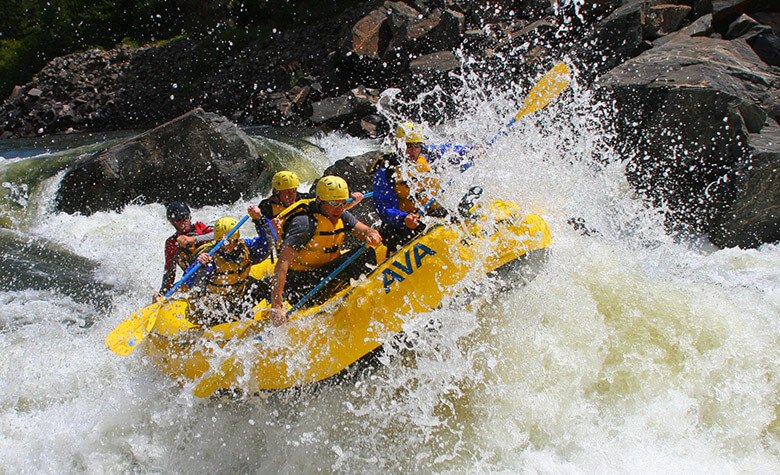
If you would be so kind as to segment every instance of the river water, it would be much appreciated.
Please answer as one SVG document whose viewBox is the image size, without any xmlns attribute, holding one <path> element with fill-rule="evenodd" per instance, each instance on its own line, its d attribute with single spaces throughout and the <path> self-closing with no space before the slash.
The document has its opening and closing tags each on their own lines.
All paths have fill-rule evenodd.
<svg viewBox="0 0 780 475">
<path fill-rule="evenodd" d="M 409 338 L 404 345 L 390 346 L 377 367 L 342 382 L 269 395 L 199 399 L 155 369 L 139 350 L 123 358 L 104 348 L 104 337 L 134 310 L 146 306 L 162 275 L 164 239 L 172 232 L 160 204 L 136 205 L 87 217 L 53 212 L 53 199 L 60 177 L 56 164 L 88 153 L 115 137 L 86 137 L 2 143 L 0 177 L 2 183 L 3 255 L 0 272 L 20 279 L 5 279 L 0 297 L 0 472 L 5 473 L 656 473 L 779 473 L 780 461 L 780 250 L 776 244 L 750 250 L 713 248 L 701 237 L 683 238 L 666 234 L 661 210 L 647 208 L 626 182 L 622 162 L 609 147 L 608 109 L 576 90 L 573 96 L 516 125 L 463 174 L 452 172 L 443 201 L 453 208 L 470 185 L 482 185 L 487 196 L 512 200 L 530 212 L 540 212 L 551 226 L 554 240 L 549 259 L 533 282 L 473 305 L 449 305 L 408 323 Z M 250 132 L 260 148 L 278 164 L 304 168 L 307 182 L 337 159 L 388 145 L 333 134 L 309 136 L 285 142 L 256 130 Z M 504 91 L 487 99 L 475 93 L 461 99 L 465 111 L 457 120 L 427 129 L 432 142 L 485 143 L 512 115 L 522 91 Z M 196 219 L 212 221 L 224 215 L 241 217 L 258 196 L 233 204 L 192 210 Z M 434 332 L 422 330 L 431 318 L 439 322 Z"/>
</svg>

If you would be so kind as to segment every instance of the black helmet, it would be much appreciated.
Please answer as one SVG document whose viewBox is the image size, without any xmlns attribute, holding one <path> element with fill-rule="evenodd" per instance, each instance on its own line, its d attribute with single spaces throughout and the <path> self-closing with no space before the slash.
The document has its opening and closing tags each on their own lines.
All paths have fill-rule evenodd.
<svg viewBox="0 0 780 475">
<path fill-rule="evenodd" d="M 190 217 L 191 213 L 190 210 L 186 204 L 180 201 L 174 201 L 169 204 L 166 209 L 167 218 L 176 221 L 186 218 Z"/>
</svg>

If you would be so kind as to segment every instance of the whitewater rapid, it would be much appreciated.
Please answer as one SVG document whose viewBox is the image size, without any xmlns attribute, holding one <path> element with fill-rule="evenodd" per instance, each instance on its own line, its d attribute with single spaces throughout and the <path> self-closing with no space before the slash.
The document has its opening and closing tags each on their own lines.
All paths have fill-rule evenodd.
<svg viewBox="0 0 780 475">
<path fill-rule="evenodd" d="M 606 144 L 605 111 L 585 98 L 561 103 L 513 129 L 464 174 L 452 171 L 441 179 L 449 184 L 443 202 L 453 208 L 470 185 L 482 185 L 487 197 L 513 200 L 529 212 L 540 212 L 551 226 L 554 240 L 548 261 L 534 281 L 491 300 L 475 299 L 472 305 L 448 305 L 408 324 L 405 330 L 414 337 L 388 348 L 378 367 L 341 384 L 242 398 L 199 399 L 155 369 L 141 351 L 122 358 L 104 348 L 104 337 L 132 312 L 148 304 L 162 277 L 163 241 L 172 233 L 161 204 L 130 205 L 120 211 L 85 216 L 56 213 L 51 205 L 59 177 L 48 179 L 28 205 L 38 207 L 19 232 L 53 242 L 98 264 L 95 279 L 112 287 L 110 309 L 103 309 L 48 290 L 0 290 L 0 473 L 616 473 L 778 473 L 780 467 L 780 249 L 776 244 L 748 250 L 712 248 L 703 238 L 689 239 L 667 235 L 661 211 L 647 208 L 625 181 L 622 164 Z M 432 140 L 473 143 L 490 138 L 505 121 L 479 97 L 466 98 L 463 118 L 426 129 Z M 309 138 L 319 151 L 300 152 L 318 173 L 337 159 L 387 145 L 333 134 Z M 224 215 L 239 217 L 262 197 L 249 197 L 235 204 L 193 209 L 194 218 L 210 222 Z M 505 97 L 502 108 L 511 111 L 511 101 Z M 572 226 L 574 217 L 587 228 Z"/>
</svg>

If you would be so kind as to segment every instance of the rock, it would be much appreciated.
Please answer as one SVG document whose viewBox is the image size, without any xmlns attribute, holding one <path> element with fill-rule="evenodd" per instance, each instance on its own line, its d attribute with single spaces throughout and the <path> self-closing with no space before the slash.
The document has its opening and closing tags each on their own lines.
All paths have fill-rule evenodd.
<svg viewBox="0 0 780 475">
<path fill-rule="evenodd" d="M 386 1 L 382 7 L 374 10 L 358 21 L 350 31 L 349 38 L 345 41 L 348 51 L 345 57 L 354 56 L 365 61 L 349 61 L 346 66 L 359 72 L 374 72 L 378 69 L 384 71 L 394 68 L 403 69 L 407 57 L 411 54 L 417 55 L 428 54 L 441 50 L 453 48 L 461 43 L 461 35 L 465 29 L 465 18 L 462 13 L 449 9 L 431 9 L 423 8 L 419 10 L 407 3 L 399 1 Z"/>
<path fill-rule="evenodd" d="M 354 115 L 354 108 L 350 96 L 345 94 L 340 96 L 323 99 L 312 104 L 312 113 L 309 119 L 318 124 L 329 123 L 338 123 L 346 121 Z"/>
<path fill-rule="evenodd" d="M 368 88 L 361 84 L 357 87 L 350 90 L 350 99 L 357 114 L 371 114 L 375 112 L 375 106 L 378 102 L 379 98 L 379 91 L 372 88 Z"/>
<path fill-rule="evenodd" d="M 621 111 L 617 123 L 621 129 L 621 140 L 626 150 L 641 150 L 640 154 L 631 157 L 627 170 L 629 181 L 656 204 L 664 203 L 670 211 L 668 215 L 672 226 L 683 224 L 697 231 L 713 235 L 730 231 L 715 228 L 721 224 L 734 222 L 719 218 L 730 209 L 735 196 L 757 186 L 750 182 L 752 175 L 743 174 L 736 180 L 741 164 L 759 160 L 751 154 L 761 148 L 750 141 L 760 139 L 763 127 L 776 104 L 780 75 L 760 60 L 744 40 L 727 41 L 709 38 L 680 38 L 646 52 L 616 68 L 599 80 L 599 84 L 612 92 Z M 744 246 L 754 246 L 756 241 L 740 241 L 730 240 Z M 769 216 L 767 210 L 753 209 L 756 216 Z M 774 115 L 768 123 L 780 119 Z"/>
<path fill-rule="evenodd" d="M 22 291 L 28 289 L 42 290 L 47 292 L 56 291 L 68 296 L 77 302 L 96 305 L 100 310 L 109 310 L 111 303 L 111 285 L 103 283 L 95 277 L 100 265 L 54 242 L 0 228 L 0 247 L 3 253 L 4 272 L 0 273 L 0 287 L 7 291 Z"/>
<path fill-rule="evenodd" d="M 729 25 L 742 14 L 748 14 L 755 12 L 769 11 L 776 10 L 776 4 L 775 0 L 712 0 L 713 23 L 716 31 L 723 34 L 727 31 Z"/>
<path fill-rule="evenodd" d="M 351 30 L 351 40 L 348 49 L 356 55 L 361 56 L 378 59 L 383 57 L 389 45 L 391 38 L 391 32 L 386 11 L 382 9 L 376 9 L 356 23 Z"/>
<path fill-rule="evenodd" d="M 375 114 L 371 114 L 362 118 L 359 123 L 360 129 L 354 135 L 363 137 L 376 138 L 386 135 L 389 129 L 387 122 L 382 118 Z"/>
<path fill-rule="evenodd" d="M 750 159 L 740 163 L 734 173 L 736 193 L 731 203 L 713 218 L 711 228 L 710 237 L 713 243 L 722 247 L 755 247 L 761 244 L 780 240 L 780 164 L 780 126 L 771 120 L 759 133 L 750 135 L 749 140 Z"/>
<path fill-rule="evenodd" d="M 405 27 L 405 35 L 398 35 L 394 42 L 403 49 L 415 53 L 428 53 L 440 50 L 453 48 L 461 42 L 461 35 L 465 29 L 465 19 L 463 15 L 452 10 L 432 11 L 429 15 L 419 18 L 419 14 L 408 18 Z"/>
<path fill-rule="evenodd" d="M 414 72 L 436 71 L 442 73 L 458 69 L 460 66 L 460 62 L 454 53 L 450 51 L 443 51 L 439 52 L 423 55 L 410 62 L 410 70 Z"/>
<path fill-rule="evenodd" d="M 698 19 L 690 25 L 676 32 L 658 39 L 653 42 L 653 46 L 657 47 L 662 45 L 677 38 L 704 36 L 711 36 L 713 32 L 712 21 L 712 14 L 706 14 Z"/>
<path fill-rule="evenodd" d="M 652 40 L 678 30 L 692 9 L 690 6 L 680 5 L 658 5 L 649 7 L 646 13 L 644 38 Z"/>
<path fill-rule="evenodd" d="M 589 66 L 583 69 L 586 75 L 585 79 L 589 81 L 597 76 L 610 70 L 625 60 L 636 56 L 650 47 L 645 42 L 643 35 L 643 23 L 644 13 L 642 0 L 630 0 L 614 11 L 594 26 L 593 31 L 587 38 L 574 48 L 574 55 Z"/>
<path fill-rule="evenodd" d="M 772 12 L 768 11 L 762 12 L 753 12 L 749 15 L 761 24 L 766 25 L 771 27 L 776 35 L 780 35 L 780 11 Z"/>
<path fill-rule="evenodd" d="M 301 107 L 306 101 L 309 96 L 311 90 L 310 86 L 296 86 L 289 91 L 288 90 L 287 96 L 291 103 L 296 106 Z"/>
<path fill-rule="evenodd" d="M 732 23 L 730 25 L 723 39 L 734 39 L 742 36 L 757 27 L 761 27 L 759 23 L 748 15 L 743 14 Z"/>
<path fill-rule="evenodd" d="M 57 209 L 64 212 L 90 214 L 99 211 L 118 209 L 131 202 L 144 203 L 183 200 L 196 207 L 236 202 L 243 194 L 251 195 L 260 189 L 257 180 L 265 166 L 248 136 L 223 117 L 196 109 L 172 121 L 99 152 L 68 170 L 62 180 L 56 197 Z"/>
<path fill-rule="evenodd" d="M 535 33 L 539 36 L 541 36 L 543 31 L 549 32 L 550 31 L 554 31 L 558 27 L 553 19 L 544 18 L 533 22 L 527 25 L 522 26 L 519 30 L 515 30 L 510 33 L 509 37 L 513 42 L 520 41 L 524 41 L 526 36 L 531 33 Z"/>
<path fill-rule="evenodd" d="M 11 102 L 17 99 L 22 96 L 21 95 L 23 90 L 23 88 L 17 85 L 15 85 L 10 95 L 7 100 L 6 104 L 8 107 L 11 103 Z"/>
<path fill-rule="evenodd" d="M 771 29 L 762 29 L 746 39 L 756 53 L 765 63 L 773 66 L 780 67 L 780 38 Z"/>
<path fill-rule="evenodd" d="M 753 49 L 760 58 L 766 63 L 773 66 L 780 66 L 780 40 L 772 28 L 759 23 L 748 15 L 743 14 L 731 24 L 724 38 L 728 39 L 741 38 L 745 40 Z"/>
<path fill-rule="evenodd" d="M 694 16 L 697 18 L 701 17 L 705 15 L 711 15 L 713 11 L 712 0 L 691 0 L 685 4 L 693 6 Z"/>
<path fill-rule="evenodd" d="M 373 187 L 373 177 L 369 175 L 369 170 L 376 160 L 382 153 L 380 152 L 368 152 L 361 155 L 338 160 L 324 171 L 322 175 L 335 175 L 340 176 L 346 180 L 351 191 L 358 191 L 364 193 L 372 191 Z"/>
</svg>

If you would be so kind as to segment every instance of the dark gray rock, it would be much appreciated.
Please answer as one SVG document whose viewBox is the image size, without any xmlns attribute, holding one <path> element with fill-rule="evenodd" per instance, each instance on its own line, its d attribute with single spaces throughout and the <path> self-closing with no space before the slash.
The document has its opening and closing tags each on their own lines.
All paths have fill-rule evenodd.
<svg viewBox="0 0 780 475">
<path fill-rule="evenodd" d="M 703 36 L 708 37 L 712 35 L 714 31 L 712 25 L 712 14 L 706 14 L 695 21 L 691 24 L 674 33 L 661 37 L 653 42 L 653 46 L 656 47 L 660 46 L 670 41 L 674 41 L 676 38 L 693 37 Z"/>
<path fill-rule="evenodd" d="M 730 24 L 726 33 L 723 37 L 726 39 L 734 39 L 742 36 L 755 28 L 760 26 L 759 22 L 747 15 L 743 14 Z"/>
<path fill-rule="evenodd" d="M 678 30 L 687 16 L 692 11 L 692 7 L 684 5 L 673 5 L 663 4 L 647 8 L 645 22 L 645 38 L 651 40 L 668 34 Z"/>
<path fill-rule="evenodd" d="M 746 191 L 764 189 L 750 181 L 754 175 L 744 174 L 737 176 L 742 164 L 760 160 L 752 155 L 764 149 L 751 142 L 760 139 L 764 124 L 777 122 L 778 118 L 772 111 L 776 108 L 780 76 L 777 71 L 763 63 L 745 41 L 687 37 L 677 39 L 628 61 L 600 79 L 599 84 L 612 93 L 623 116 L 617 120 L 625 150 L 630 157 L 627 172 L 631 183 L 655 204 L 668 206 L 671 226 L 687 225 L 697 232 L 706 232 L 713 236 L 730 232 L 717 227 L 737 222 L 721 218 L 731 210 L 735 197 Z M 758 207 L 772 201 L 771 197 L 753 200 Z M 770 216 L 765 210 L 753 209 L 755 216 Z M 755 239 L 737 243 L 746 246 L 755 245 Z M 729 236 L 745 236 L 736 231 Z M 753 227 L 762 225 L 754 221 Z M 735 237 L 728 242 L 737 242 Z"/>
<path fill-rule="evenodd" d="M 375 106 L 379 99 L 379 91 L 376 89 L 368 88 L 363 85 L 359 85 L 358 87 L 352 89 L 349 94 L 354 108 L 358 114 L 372 114 L 375 110 Z"/>
<path fill-rule="evenodd" d="M 386 135 L 388 131 L 388 128 L 386 120 L 375 114 L 370 114 L 363 117 L 358 121 L 354 122 L 350 129 L 350 134 L 358 137 L 373 138 L 377 138 Z"/>
<path fill-rule="evenodd" d="M 713 23 L 716 31 L 722 34 L 725 34 L 730 24 L 743 14 L 749 14 L 753 12 L 760 12 L 777 10 L 777 4 L 776 0 L 712 0 Z"/>
<path fill-rule="evenodd" d="M 595 24 L 592 32 L 579 44 L 574 47 L 574 55 L 588 66 L 581 69 L 585 72 L 585 80 L 590 81 L 620 64 L 627 59 L 634 57 L 653 46 L 644 40 L 644 4 L 642 0 L 629 0 L 626 4 L 615 10 L 605 18 Z"/>
<path fill-rule="evenodd" d="M 710 238 L 714 244 L 724 247 L 752 247 L 771 242 L 780 241 L 780 165 L 780 126 L 770 120 L 759 134 L 750 134 L 748 141 L 750 158 L 740 163 L 733 174 L 737 181 L 735 195 L 732 202 L 719 213 L 714 216 L 711 225 Z"/>
<path fill-rule="evenodd" d="M 265 166 L 250 138 L 224 117 L 197 109 L 172 121 L 99 152 L 67 171 L 61 182 L 56 199 L 58 209 L 64 212 L 90 214 L 97 211 L 118 209 L 130 203 L 167 202 L 181 199 L 196 207 L 234 202 L 244 194 L 252 195 L 259 190 L 258 178 Z"/>
<path fill-rule="evenodd" d="M 770 29 L 762 29 L 746 39 L 756 53 L 765 63 L 773 66 L 780 67 L 780 38 Z"/>
<path fill-rule="evenodd" d="M 776 35 L 780 35 L 780 11 L 771 12 L 772 11 L 758 11 L 750 13 L 750 16 L 760 23 L 771 27 Z M 776 9 L 780 10 L 780 8 Z"/>
<path fill-rule="evenodd" d="M 455 54 L 450 51 L 442 51 L 421 56 L 410 62 L 410 70 L 413 72 L 422 72 L 433 71 L 443 73 L 458 69 L 460 66 L 460 62 Z"/>
<path fill-rule="evenodd" d="M 688 4 L 692 6 L 694 10 L 694 16 L 698 18 L 705 15 L 711 15 L 713 11 L 712 0 L 691 0 Z"/>
<path fill-rule="evenodd" d="M 780 66 L 780 39 L 775 32 L 772 27 L 761 24 L 748 15 L 743 14 L 731 24 L 724 38 L 728 39 L 741 38 L 745 40 L 753 49 L 760 58 L 766 63 L 773 66 Z"/>
<path fill-rule="evenodd" d="M 99 264 L 74 253 L 53 242 L 44 239 L 21 234 L 7 229 L 0 228 L 0 258 L 3 262 L 4 272 L 0 273 L 0 287 L 6 290 L 20 291 L 30 289 L 59 292 L 72 298 L 77 302 L 94 305 L 101 310 L 110 310 L 112 286 L 97 281 L 96 274 Z M 0 324 L 0 329 L 12 323 L 9 318 L 4 318 Z M 87 320 L 79 323 L 84 326 L 89 326 L 95 322 Z"/>
<path fill-rule="evenodd" d="M 355 111 L 350 95 L 346 94 L 336 97 L 327 98 L 312 104 L 312 114 L 309 118 L 314 122 L 320 124 L 326 123 L 335 124 L 345 122 L 353 117 Z"/>
<path fill-rule="evenodd" d="M 512 31 L 509 35 L 510 40 L 516 43 L 522 41 L 527 41 L 529 34 L 534 34 L 538 36 L 542 36 L 543 32 L 554 32 L 559 27 L 556 23 L 554 18 L 543 18 L 535 21 L 527 25 L 523 25 L 520 29 Z"/>
</svg>

